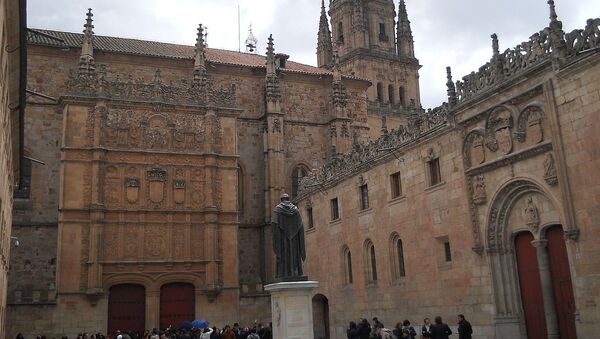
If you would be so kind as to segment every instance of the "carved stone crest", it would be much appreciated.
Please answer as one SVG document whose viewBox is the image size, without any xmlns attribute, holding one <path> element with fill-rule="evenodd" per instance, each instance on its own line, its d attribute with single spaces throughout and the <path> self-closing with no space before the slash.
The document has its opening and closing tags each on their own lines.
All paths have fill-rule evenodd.
<svg viewBox="0 0 600 339">
<path fill-rule="evenodd" d="M 185 180 L 174 180 L 173 183 L 173 194 L 174 200 L 176 204 L 182 204 L 185 202 L 186 184 Z"/>
<path fill-rule="evenodd" d="M 558 182 L 557 172 L 556 170 L 554 158 L 552 153 L 550 151 L 548 154 L 547 152 L 544 162 L 544 175 L 543 177 L 546 182 L 550 185 L 556 185 Z"/>
<path fill-rule="evenodd" d="M 139 198 L 140 183 L 138 178 L 128 178 L 125 180 L 126 194 L 126 198 L 129 203 L 134 203 L 138 202 Z"/>
<path fill-rule="evenodd" d="M 157 204 L 161 203 L 164 199 L 164 193 L 165 183 L 167 179 L 167 175 L 166 171 L 160 168 L 156 167 L 151 169 L 147 171 L 148 191 L 148 196 L 151 202 Z"/>
<path fill-rule="evenodd" d="M 471 150 L 471 156 L 472 164 L 481 164 L 486 161 L 485 160 L 485 156 L 484 141 L 482 135 L 477 135 L 479 136 L 474 137 Z"/>
<path fill-rule="evenodd" d="M 498 150 L 504 154 L 508 154 L 512 151 L 513 145 L 512 139 L 512 135 L 509 127 L 501 127 L 496 130 L 495 135 L 498 145 Z"/>
<path fill-rule="evenodd" d="M 483 175 L 479 175 L 475 177 L 475 180 L 473 184 L 473 202 L 478 205 L 484 204 L 487 200 L 486 190 L 485 179 Z"/>
<path fill-rule="evenodd" d="M 527 200 L 527 205 L 524 211 L 526 224 L 530 229 L 533 233 L 537 233 L 540 225 L 540 218 L 538 209 L 533 200 L 533 197 L 529 196 Z"/>
</svg>

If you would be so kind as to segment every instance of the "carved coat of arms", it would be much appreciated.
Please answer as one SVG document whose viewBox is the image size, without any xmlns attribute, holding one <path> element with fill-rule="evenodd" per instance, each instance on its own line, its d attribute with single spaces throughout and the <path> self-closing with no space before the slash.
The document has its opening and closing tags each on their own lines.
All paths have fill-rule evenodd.
<svg viewBox="0 0 600 339">
<path fill-rule="evenodd" d="M 126 198 L 129 203 L 134 203 L 138 202 L 139 198 L 139 193 L 140 187 L 139 180 L 136 178 L 127 178 L 125 183 L 126 189 Z"/>
<path fill-rule="evenodd" d="M 183 180 L 174 180 L 173 185 L 173 195 L 175 203 L 179 204 L 183 204 L 185 201 L 186 186 L 186 182 Z"/>
<path fill-rule="evenodd" d="M 164 199 L 164 192 L 166 180 L 167 176 L 166 171 L 160 168 L 152 168 L 147 172 L 148 188 L 148 196 L 151 202 L 157 204 L 161 203 Z"/>
</svg>

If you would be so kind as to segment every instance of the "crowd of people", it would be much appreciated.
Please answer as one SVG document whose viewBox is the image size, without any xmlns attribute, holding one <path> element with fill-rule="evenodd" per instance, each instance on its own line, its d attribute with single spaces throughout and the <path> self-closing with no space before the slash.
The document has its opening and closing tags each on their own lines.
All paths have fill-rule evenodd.
<svg viewBox="0 0 600 339">
<path fill-rule="evenodd" d="M 233 326 L 226 325 L 225 327 L 221 328 L 215 326 L 204 328 L 178 328 L 172 327 L 162 330 L 155 329 L 146 331 L 145 333 L 139 333 L 132 331 L 118 331 L 113 334 L 104 335 L 99 333 L 92 334 L 84 333 L 79 334 L 75 339 L 272 339 L 272 330 L 271 325 L 264 326 L 259 323 L 252 326 L 242 327 L 236 322 Z M 22 334 L 18 334 L 16 339 L 27 339 Z M 50 339 L 45 336 L 37 336 L 37 339 Z M 60 339 L 69 339 L 66 335 Z"/>
<path fill-rule="evenodd" d="M 76 339 L 273 339 L 271 324 L 265 326 L 257 324 L 247 327 L 242 327 L 236 322 L 233 326 L 198 328 L 169 328 L 162 330 L 155 329 L 141 333 L 118 331 L 116 333 L 105 336 L 99 333 L 94 334 L 80 333 Z M 431 322 L 429 318 L 425 318 L 422 325 L 416 328 L 407 320 L 397 323 L 393 329 L 387 329 L 377 317 L 372 319 L 373 325 L 366 319 L 361 319 L 358 323 L 351 321 L 346 333 L 348 339 L 448 339 L 453 333 L 449 326 L 438 316 Z M 458 339 L 471 339 L 473 331 L 470 324 L 461 313 L 458 317 Z M 23 335 L 19 334 L 15 339 L 26 339 Z M 49 339 L 45 336 L 37 336 L 37 339 Z M 61 339 L 70 339 L 64 335 Z"/>
<path fill-rule="evenodd" d="M 444 322 L 440 316 L 436 316 L 433 324 L 428 317 L 424 319 L 423 324 L 418 332 L 408 319 L 397 323 L 393 329 L 387 329 L 377 317 L 372 319 L 373 323 L 372 327 L 367 319 L 361 319 L 358 323 L 351 321 L 347 330 L 347 339 L 414 339 L 418 338 L 425 339 L 448 339 L 453 333 L 449 326 Z M 458 334 L 458 339 L 471 339 L 473 331 L 470 323 L 466 320 L 464 315 L 461 314 L 457 316 Z"/>
</svg>

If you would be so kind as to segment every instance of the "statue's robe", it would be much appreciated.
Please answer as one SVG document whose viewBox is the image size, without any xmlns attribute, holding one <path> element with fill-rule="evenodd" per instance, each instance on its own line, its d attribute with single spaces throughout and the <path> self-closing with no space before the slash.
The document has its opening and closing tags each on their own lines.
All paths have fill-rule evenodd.
<svg viewBox="0 0 600 339">
<path fill-rule="evenodd" d="M 299 277 L 303 275 L 302 265 L 302 261 L 306 259 L 304 229 L 300 213 L 297 207 L 288 201 L 283 201 L 278 204 L 272 217 L 273 248 L 277 258 L 276 269 L 276 278 L 288 278 Z"/>
</svg>

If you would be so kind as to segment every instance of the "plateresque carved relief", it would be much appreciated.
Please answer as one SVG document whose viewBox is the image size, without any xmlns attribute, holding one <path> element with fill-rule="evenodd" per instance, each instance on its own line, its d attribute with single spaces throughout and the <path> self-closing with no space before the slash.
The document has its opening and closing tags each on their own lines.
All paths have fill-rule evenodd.
<svg viewBox="0 0 600 339">
<path fill-rule="evenodd" d="M 540 107 L 536 106 L 529 106 L 522 111 L 519 116 L 515 133 L 515 138 L 522 143 L 529 141 L 533 144 L 541 143 L 544 139 L 544 113 Z"/>
<path fill-rule="evenodd" d="M 486 144 L 488 148 L 493 152 L 498 151 L 505 155 L 511 153 L 513 149 L 512 131 L 513 125 L 513 119 L 511 111 L 504 106 L 500 106 L 492 111 L 488 117 L 486 124 L 487 141 Z"/>
<path fill-rule="evenodd" d="M 151 111 L 146 111 L 115 109 L 110 109 L 104 112 L 102 119 L 101 144 L 108 147 L 119 148 L 182 151 L 193 151 L 200 152 L 218 150 L 209 148 L 209 145 L 221 146 L 223 133 L 220 118 L 214 115 L 202 115 L 187 113 L 158 113 Z"/>
</svg>

